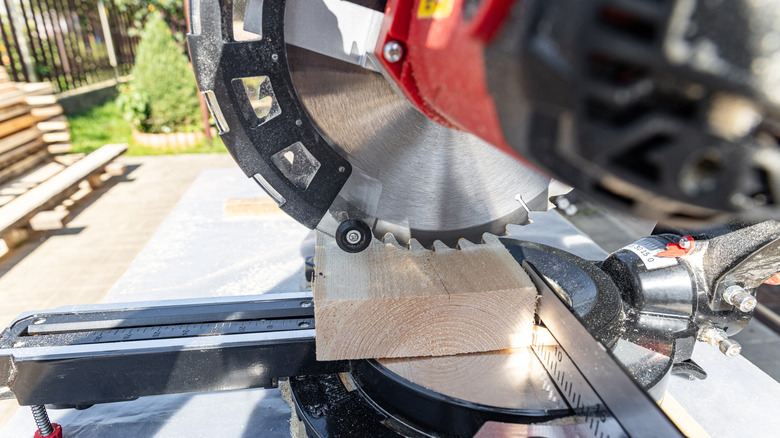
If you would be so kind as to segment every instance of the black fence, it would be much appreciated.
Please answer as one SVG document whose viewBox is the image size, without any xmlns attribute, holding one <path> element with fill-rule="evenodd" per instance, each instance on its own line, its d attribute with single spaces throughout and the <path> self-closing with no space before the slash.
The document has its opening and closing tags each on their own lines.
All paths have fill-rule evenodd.
<svg viewBox="0 0 780 438">
<path fill-rule="evenodd" d="M 132 67 L 138 38 L 127 34 L 133 23 L 132 11 L 119 11 L 112 0 L 3 0 L 0 10 L 0 61 L 14 81 L 51 81 L 58 93 L 107 80 L 129 73 Z M 105 13 L 101 14 L 100 5 Z"/>
</svg>

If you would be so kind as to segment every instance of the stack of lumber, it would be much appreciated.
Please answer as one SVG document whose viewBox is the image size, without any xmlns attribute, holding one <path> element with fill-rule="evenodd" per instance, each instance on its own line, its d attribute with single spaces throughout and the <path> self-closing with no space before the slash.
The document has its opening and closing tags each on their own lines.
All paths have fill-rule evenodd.
<svg viewBox="0 0 780 438">
<path fill-rule="evenodd" d="M 30 232 L 62 228 L 72 206 L 109 178 L 124 173 L 124 165 L 111 162 L 126 151 L 127 145 L 107 145 L 89 155 L 79 154 L 64 154 L 71 151 L 68 125 L 61 106 L 57 104 L 51 83 L 15 83 L 10 81 L 4 69 L 0 68 L 0 258 L 26 239 Z"/>
<path fill-rule="evenodd" d="M 53 160 L 55 154 L 70 151 L 70 138 L 67 121 L 63 113 L 62 107 L 58 105 L 50 83 L 16 83 L 10 81 L 4 69 L 0 69 L 0 184 L 3 184 L 29 171 L 45 162 Z"/>
</svg>

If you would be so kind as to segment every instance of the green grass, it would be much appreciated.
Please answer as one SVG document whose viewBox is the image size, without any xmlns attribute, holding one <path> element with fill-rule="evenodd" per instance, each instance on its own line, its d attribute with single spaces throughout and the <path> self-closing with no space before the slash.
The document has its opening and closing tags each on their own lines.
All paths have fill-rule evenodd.
<svg viewBox="0 0 780 438">
<path fill-rule="evenodd" d="M 207 142 L 187 148 L 175 149 L 164 149 L 140 146 L 133 143 L 131 126 L 122 116 L 121 112 L 116 102 L 113 100 L 101 105 L 93 107 L 83 112 L 68 117 L 71 134 L 71 140 L 73 147 L 73 153 L 89 153 L 106 144 L 117 143 L 127 143 L 129 147 L 126 155 L 159 155 L 197 153 L 223 153 L 227 151 L 219 138 L 215 139 L 211 142 Z"/>
</svg>

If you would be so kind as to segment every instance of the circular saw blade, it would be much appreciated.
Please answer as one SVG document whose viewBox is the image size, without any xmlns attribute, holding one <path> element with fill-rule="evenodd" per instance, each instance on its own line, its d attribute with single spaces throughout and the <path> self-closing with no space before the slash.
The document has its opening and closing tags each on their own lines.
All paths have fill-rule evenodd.
<svg viewBox="0 0 780 438">
<path fill-rule="evenodd" d="M 381 74 L 301 48 L 287 45 L 287 57 L 295 90 L 312 120 L 331 146 L 353 165 L 353 175 L 330 210 L 332 217 L 324 219 L 319 228 L 326 232 L 346 217 L 362 216 L 372 219 L 374 234 L 381 237 L 390 232 L 402 244 L 413 238 L 428 247 L 437 239 L 452 247 L 462 238 L 479 243 L 484 232 L 503 235 L 507 224 L 522 224 L 528 221 L 527 209 L 541 211 L 548 209 L 552 180 L 472 135 L 442 126 L 427 118 L 398 93 Z"/>
</svg>

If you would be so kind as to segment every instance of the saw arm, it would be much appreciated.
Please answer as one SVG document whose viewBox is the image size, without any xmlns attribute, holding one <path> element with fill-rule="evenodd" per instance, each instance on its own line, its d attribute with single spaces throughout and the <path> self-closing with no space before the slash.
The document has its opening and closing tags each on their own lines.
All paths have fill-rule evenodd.
<svg viewBox="0 0 780 438">
<path fill-rule="evenodd" d="M 247 175 L 255 179 L 289 214 L 304 225 L 336 236 L 346 251 L 360 251 L 374 237 L 390 233 L 404 245 L 414 238 L 429 248 L 436 239 L 454 247 L 460 237 L 479 243 L 483 232 L 504 235 L 506 224 L 527 222 L 528 211 L 548 209 L 550 197 L 568 190 L 538 170 L 568 183 L 600 202 L 657 219 L 713 220 L 724 215 L 758 218 L 777 215 L 775 100 L 767 71 L 748 68 L 769 56 L 758 42 L 772 30 L 763 24 L 779 9 L 771 3 L 729 2 L 729 14 L 716 14 L 708 2 L 532 1 L 485 0 L 480 2 L 399 0 L 382 1 L 292 0 L 276 2 L 240 0 L 219 2 L 193 1 L 189 44 L 198 81 L 226 145 Z M 722 17 L 743 17 L 727 24 Z"/>
</svg>

